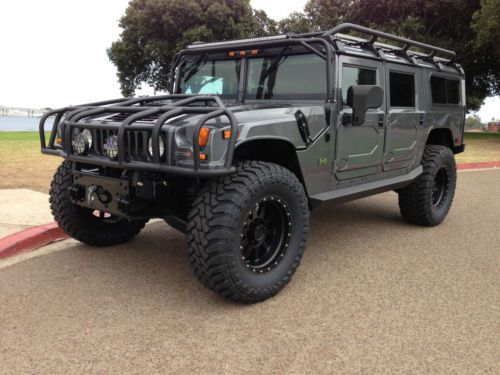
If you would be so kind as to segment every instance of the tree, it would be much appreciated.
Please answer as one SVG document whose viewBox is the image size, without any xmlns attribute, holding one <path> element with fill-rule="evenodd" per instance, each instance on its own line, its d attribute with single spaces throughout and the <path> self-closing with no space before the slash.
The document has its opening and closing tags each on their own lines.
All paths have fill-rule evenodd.
<svg viewBox="0 0 500 375">
<path fill-rule="evenodd" d="M 254 35 L 264 35 L 269 32 L 274 32 L 273 23 L 264 12 L 260 12 L 255 16 L 248 0 L 132 0 L 120 22 L 120 26 L 123 30 L 118 41 L 114 42 L 108 50 L 108 55 L 111 61 L 116 65 L 118 72 L 118 77 L 123 95 L 127 96 L 133 94 L 143 81 L 158 90 L 166 90 L 168 86 L 170 65 L 175 54 L 187 45 L 195 41 L 214 41 L 248 37 Z"/>
<path fill-rule="evenodd" d="M 499 26 L 500 0 L 443 0 L 439 1 L 425 0 L 381 0 L 377 1 L 363 0 L 309 0 L 305 8 L 305 13 L 313 26 L 310 30 L 329 29 L 342 22 L 353 22 L 453 50 L 457 52 L 457 59 L 466 72 L 466 82 L 468 102 L 467 106 L 469 110 L 477 110 L 481 105 L 485 97 L 500 94 L 500 58 L 494 54 L 499 52 Z"/>
<path fill-rule="evenodd" d="M 108 52 L 109 58 L 117 67 L 123 95 L 131 95 L 143 81 L 158 90 L 167 90 L 170 65 L 174 54 L 195 40 L 212 41 L 287 33 L 299 33 L 311 31 L 327 30 L 342 22 L 353 22 L 456 51 L 458 61 L 466 71 L 467 106 L 469 110 L 478 110 L 485 97 L 500 94 L 500 0 L 377 0 L 309 0 L 302 13 L 296 12 L 276 23 L 263 10 L 252 10 L 249 0 L 132 0 L 119 23 L 123 30 L 119 40 L 113 43 Z"/>
<path fill-rule="evenodd" d="M 465 121 L 465 129 L 482 129 L 484 125 L 481 121 L 478 115 L 474 114 L 472 115 L 467 117 Z"/>
<path fill-rule="evenodd" d="M 278 22 L 278 28 L 281 33 L 286 34 L 290 33 L 291 34 L 297 34 L 304 33 L 308 32 L 312 30 L 313 26 L 310 19 L 304 14 L 299 12 L 293 12 L 286 18 Z"/>
</svg>

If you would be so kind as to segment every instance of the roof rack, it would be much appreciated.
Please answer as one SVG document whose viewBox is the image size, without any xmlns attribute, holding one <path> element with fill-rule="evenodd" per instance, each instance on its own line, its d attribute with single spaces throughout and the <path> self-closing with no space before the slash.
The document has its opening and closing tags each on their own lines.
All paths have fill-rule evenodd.
<svg viewBox="0 0 500 375">
<path fill-rule="evenodd" d="M 409 39 L 358 25 L 350 23 L 343 23 L 321 34 L 322 37 L 332 37 L 339 33 L 353 31 L 373 36 L 366 43 L 374 45 L 378 38 L 382 38 L 388 40 L 404 44 L 402 48 L 398 48 L 394 46 L 395 51 L 407 52 L 411 46 L 431 51 L 431 53 L 423 57 L 433 58 L 437 52 L 438 53 L 449 57 L 449 62 L 453 62 L 456 57 L 456 53 L 450 50 L 445 49 Z M 389 48 L 393 46 L 385 45 Z"/>
<path fill-rule="evenodd" d="M 197 42 L 188 46 L 188 50 L 221 49 L 228 46 L 242 46 L 248 44 L 255 46 L 261 44 L 271 45 L 300 39 L 300 44 L 304 45 L 312 41 L 325 40 L 329 42 L 335 47 L 339 40 L 355 40 L 358 44 L 362 44 L 374 50 L 375 46 L 392 52 L 398 54 L 406 55 L 410 53 L 418 58 L 431 59 L 437 58 L 436 53 L 444 56 L 442 61 L 450 63 L 454 62 L 456 56 L 455 52 L 445 49 L 373 29 L 350 23 L 343 23 L 327 31 L 323 31 L 307 33 L 279 35 L 275 36 L 244 39 L 218 42 L 209 43 Z M 368 39 L 359 38 L 349 35 L 341 34 L 344 32 L 354 32 L 372 36 Z M 376 42 L 380 38 L 392 41 L 402 43 L 403 47 Z M 431 52 L 429 54 L 409 50 L 412 46 Z"/>
</svg>

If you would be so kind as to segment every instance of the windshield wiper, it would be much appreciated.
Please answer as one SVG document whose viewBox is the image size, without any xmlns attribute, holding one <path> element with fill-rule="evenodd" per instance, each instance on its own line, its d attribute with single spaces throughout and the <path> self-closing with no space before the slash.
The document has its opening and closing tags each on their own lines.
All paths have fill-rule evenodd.
<svg viewBox="0 0 500 375">
<path fill-rule="evenodd" d="M 275 83 L 275 78 L 278 67 L 288 58 L 288 55 L 285 55 L 285 53 L 290 47 L 288 46 L 281 50 L 281 52 L 272 60 L 267 59 L 263 61 L 271 64 L 266 68 L 264 68 L 264 63 L 263 64 L 263 68 L 261 72 L 256 98 L 261 99 L 263 94 L 264 86 L 264 82 L 269 76 L 274 75 L 269 79 L 268 86 L 268 93 L 266 93 L 266 97 L 268 98 L 272 96 L 272 91 L 274 87 Z"/>
<path fill-rule="evenodd" d="M 187 72 L 186 76 L 184 79 L 184 84 L 190 80 L 207 62 L 206 55 L 202 55 L 199 59 L 194 62 Z"/>
</svg>

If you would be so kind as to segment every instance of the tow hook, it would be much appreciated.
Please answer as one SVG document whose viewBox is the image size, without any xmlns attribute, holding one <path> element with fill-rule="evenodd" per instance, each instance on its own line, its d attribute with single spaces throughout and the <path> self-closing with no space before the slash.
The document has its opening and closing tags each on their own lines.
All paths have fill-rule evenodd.
<svg viewBox="0 0 500 375">
<path fill-rule="evenodd" d="M 93 206 L 94 201 L 99 198 L 98 197 L 96 193 L 97 187 L 98 186 L 89 186 L 86 192 L 86 199 L 87 203 L 91 206 Z"/>
<path fill-rule="evenodd" d="M 91 207 L 95 207 L 97 202 L 106 205 L 110 203 L 112 199 L 112 197 L 110 193 L 100 186 L 92 185 L 87 188 L 81 185 L 76 184 L 70 188 L 70 198 L 73 203 L 76 203 L 86 201 L 87 205 Z"/>
<path fill-rule="evenodd" d="M 86 198 L 87 204 L 91 205 L 89 206 L 94 206 L 97 201 L 97 200 L 101 203 L 105 205 L 106 205 L 111 202 L 112 198 L 111 194 L 102 187 L 100 186 L 92 185 L 87 188 L 86 194 Z"/>
</svg>

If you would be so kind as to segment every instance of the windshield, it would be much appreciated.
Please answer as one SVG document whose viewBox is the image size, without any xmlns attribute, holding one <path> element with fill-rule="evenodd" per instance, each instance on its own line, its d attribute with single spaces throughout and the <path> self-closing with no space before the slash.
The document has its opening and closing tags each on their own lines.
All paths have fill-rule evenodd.
<svg viewBox="0 0 500 375">
<path fill-rule="evenodd" d="M 240 74 L 241 64 L 241 60 L 197 60 L 183 64 L 180 70 L 180 92 L 188 94 L 217 94 L 224 98 L 236 98 Z"/>
<path fill-rule="evenodd" d="M 317 100 L 326 98 L 326 61 L 315 54 L 287 55 L 283 53 L 274 56 L 254 57 L 248 59 L 246 100 L 253 100 L 271 99 L 280 100 L 292 100 L 296 99 Z M 191 60 L 181 65 L 179 73 L 179 87 L 178 92 L 188 94 L 216 94 L 225 99 L 236 99 L 240 83 L 240 76 L 242 59 L 220 60 L 207 59 L 203 56 L 195 60 Z"/>
</svg>

